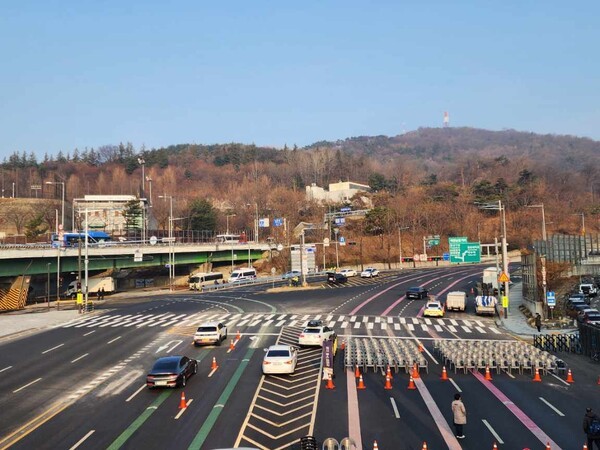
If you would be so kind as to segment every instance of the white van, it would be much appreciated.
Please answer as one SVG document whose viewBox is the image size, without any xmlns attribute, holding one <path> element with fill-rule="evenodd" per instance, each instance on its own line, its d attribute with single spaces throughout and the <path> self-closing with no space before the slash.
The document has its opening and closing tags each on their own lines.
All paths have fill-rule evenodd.
<svg viewBox="0 0 600 450">
<path fill-rule="evenodd" d="M 223 274 L 218 272 L 213 272 L 209 273 L 198 273 L 190 276 L 188 282 L 190 290 L 202 290 L 203 286 L 219 284 L 223 283 Z"/>
<path fill-rule="evenodd" d="M 244 281 L 249 281 L 247 280 L 255 279 L 257 276 L 256 270 L 253 268 L 240 268 L 242 269 L 237 269 L 232 272 L 229 278 L 229 283 Z"/>
</svg>

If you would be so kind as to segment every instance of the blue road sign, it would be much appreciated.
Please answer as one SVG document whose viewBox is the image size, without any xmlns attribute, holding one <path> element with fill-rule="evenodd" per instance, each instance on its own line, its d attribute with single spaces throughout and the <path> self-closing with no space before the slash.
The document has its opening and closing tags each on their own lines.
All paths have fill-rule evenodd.
<svg viewBox="0 0 600 450">
<path fill-rule="evenodd" d="M 347 212 L 351 211 L 351 208 L 349 207 L 344 207 L 340 209 L 340 212 Z"/>
<path fill-rule="evenodd" d="M 450 254 L 446 252 L 445 254 L 444 252 L 442 256 L 444 261 L 449 261 L 450 259 Z"/>
<path fill-rule="evenodd" d="M 274 226 L 276 227 L 283 226 L 283 218 L 274 218 Z"/>
<path fill-rule="evenodd" d="M 345 224 L 345 218 L 341 217 L 343 218 L 335 218 L 335 224 L 337 225 L 341 225 Z"/>
<path fill-rule="evenodd" d="M 550 307 L 555 307 L 556 303 L 555 292 L 551 291 L 546 292 L 547 304 Z"/>
</svg>

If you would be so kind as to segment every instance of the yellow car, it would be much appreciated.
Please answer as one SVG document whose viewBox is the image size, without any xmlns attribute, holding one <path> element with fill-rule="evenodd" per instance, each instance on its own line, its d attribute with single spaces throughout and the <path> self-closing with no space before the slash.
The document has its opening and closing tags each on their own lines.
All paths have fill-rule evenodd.
<svg viewBox="0 0 600 450">
<path fill-rule="evenodd" d="M 431 317 L 443 317 L 444 315 L 444 308 L 440 302 L 438 301 L 429 301 L 426 305 L 423 315 L 426 317 L 428 316 Z"/>
</svg>

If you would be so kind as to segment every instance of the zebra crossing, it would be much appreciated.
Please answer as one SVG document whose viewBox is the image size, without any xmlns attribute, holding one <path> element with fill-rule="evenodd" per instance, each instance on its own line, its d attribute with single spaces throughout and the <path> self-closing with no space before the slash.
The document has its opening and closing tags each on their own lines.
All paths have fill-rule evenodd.
<svg viewBox="0 0 600 450">
<path fill-rule="evenodd" d="M 215 321 L 226 323 L 230 330 L 234 327 L 247 329 L 271 327 L 277 329 L 284 327 L 304 326 L 309 320 L 321 320 L 324 324 L 336 329 L 339 334 L 346 333 L 371 332 L 392 330 L 396 332 L 407 330 L 411 332 L 425 332 L 434 331 L 438 333 L 448 332 L 472 335 L 498 335 L 502 334 L 491 321 L 475 319 L 427 318 L 419 317 L 390 317 L 358 315 L 324 314 L 256 313 L 205 313 L 185 314 L 166 313 L 160 314 L 138 314 L 132 315 L 108 314 L 78 319 L 63 325 L 62 328 L 96 328 L 100 329 L 121 327 L 126 328 L 139 328 L 143 327 L 161 329 L 177 328 L 178 332 L 193 332 L 200 322 Z"/>
</svg>

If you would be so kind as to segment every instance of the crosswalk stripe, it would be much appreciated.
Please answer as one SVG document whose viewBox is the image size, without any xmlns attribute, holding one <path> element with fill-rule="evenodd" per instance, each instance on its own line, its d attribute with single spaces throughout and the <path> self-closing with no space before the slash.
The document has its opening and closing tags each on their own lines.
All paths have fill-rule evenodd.
<svg viewBox="0 0 600 450">
<path fill-rule="evenodd" d="M 486 334 L 486 331 L 482 328 L 478 326 L 476 326 L 475 329 L 481 333 L 484 334 Z"/>
<path fill-rule="evenodd" d="M 357 317 L 358 316 L 353 316 L 350 318 L 350 322 L 355 322 Z"/>
<path fill-rule="evenodd" d="M 410 331 L 414 331 L 414 325 L 412 324 L 407 324 L 407 326 Z"/>
<path fill-rule="evenodd" d="M 396 330 L 400 330 L 401 329 L 400 324 L 394 323 L 396 324 L 392 324 L 394 325 L 394 329 Z"/>
<path fill-rule="evenodd" d="M 383 322 L 381 324 L 381 330 L 386 330 L 387 328 L 387 323 Z"/>
<path fill-rule="evenodd" d="M 434 324 L 434 327 L 437 332 L 442 332 L 443 330 L 441 326 L 437 324 Z"/>
<path fill-rule="evenodd" d="M 453 326 L 452 325 L 448 325 L 448 328 L 451 332 L 456 333 L 457 331 L 457 329 Z"/>
<path fill-rule="evenodd" d="M 346 321 L 342 322 L 341 327 L 341 328 L 346 329 L 344 328 L 348 327 L 348 323 L 349 322 Z"/>
<path fill-rule="evenodd" d="M 367 324 L 367 329 L 369 329 L 369 330 L 373 329 L 374 325 L 375 324 L 370 322 L 368 323 Z"/>
<path fill-rule="evenodd" d="M 355 329 L 361 328 L 360 327 L 361 322 L 355 322 L 354 326 L 354 330 Z"/>
<path fill-rule="evenodd" d="M 497 334 L 501 334 L 500 330 L 499 332 L 495 327 L 489 327 L 489 328 L 493 333 Z"/>
<path fill-rule="evenodd" d="M 464 331 L 468 333 L 471 333 L 471 331 L 469 327 L 462 325 L 464 326 L 461 326 Z"/>
<path fill-rule="evenodd" d="M 424 319 L 426 324 L 428 325 L 432 325 L 432 323 L 430 319 L 426 318 Z"/>
<path fill-rule="evenodd" d="M 421 326 L 423 331 L 427 332 L 428 330 L 428 326 L 426 324 L 422 324 Z"/>
</svg>

